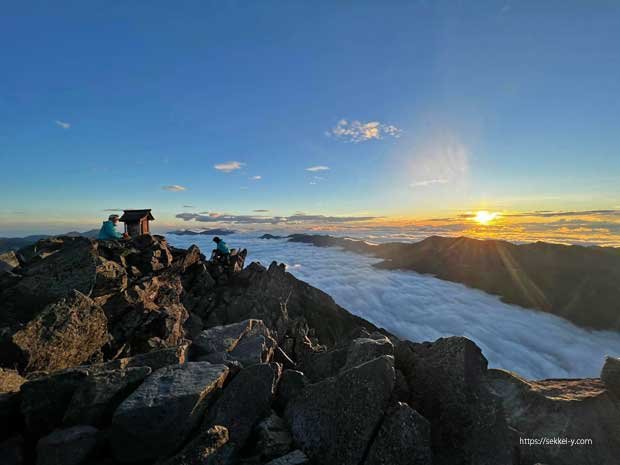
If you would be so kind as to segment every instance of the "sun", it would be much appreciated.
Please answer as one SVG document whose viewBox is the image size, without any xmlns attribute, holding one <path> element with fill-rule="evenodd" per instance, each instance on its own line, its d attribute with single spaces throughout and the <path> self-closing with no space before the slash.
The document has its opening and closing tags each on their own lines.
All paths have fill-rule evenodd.
<svg viewBox="0 0 620 465">
<path fill-rule="evenodd" d="M 500 215 L 496 212 L 491 212 L 484 210 L 480 211 L 478 211 L 473 218 L 476 222 L 482 225 L 487 225 L 497 218 Z"/>
</svg>

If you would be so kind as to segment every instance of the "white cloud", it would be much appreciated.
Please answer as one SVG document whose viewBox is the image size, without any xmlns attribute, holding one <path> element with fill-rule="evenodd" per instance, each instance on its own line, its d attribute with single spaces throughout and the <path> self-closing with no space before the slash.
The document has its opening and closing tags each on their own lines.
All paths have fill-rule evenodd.
<svg viewBox="0 0 620 465">
<path fill-rule="evenodd" d="M 314 172 L 325 171 L 331 169 L 327 166 L 319 165 L 318 166 L 314 166 L 306 168 L 306 171 Z"/>
<path fill-rule="evenodd" d="M 262 176 L 258 175 L 254 176 L 253 176 L 248 179 L 252 180 L 261 180 L 262 178 Z"/>
<path fill-rule="evenodd" d="M 396 126 L 382 123 L 377 121 L 362 122 L 358 120 L 348 121 L 345 119 L 341 119 L 336 126 L 331 129 L 327 134 L 348 142 L 358 143 L 374 139 L 383 139 L 384 135 L 396 138 L 400 137 L 402 130 Z"/>
<path fill-rule="evenodd" d="M 230 162 L 219 163 L 214 165 L 214 168 L 219 171 L 226 172 L 226 173 L 231 172 L 235 170 L 241 169 L 245 164 L 246 163 L 235 161 L 228 161 Z"/>
<path fill-rule="evenodd" d="M 457 283 L 443 281 L 431 276 L 408 272 L 376 269 L 372 266 L 378 259 L 331 248 L 324 248 L 282 241 L 266 241 L 258 239 L 259 233 L 233 235 L 228 243 L 240 248 L 247 248 L 249 252 L 246 262 L 257 261 L 268 265 L 273 259 L 287 264 L 295 276 L 326 292 L 348 310 L 401 337 L 415 341 L 431 341 L 444 336 L 463 335 L 475 341 L 480 347 L 490 366 L 512 370 L 528 378 L 598 377 L 606 354 L 620 357 L 620 334 L 616 332 L 593 331 L 580 328 L 556 316 L 503 303 L 499 298 Z M 173 245 L 187 247 L 195 242 L 205 251 L 211 249 L 210 237 L 171 236 L 167 237 Z"/>
<path fill-rule="evenodd" d="M 69 129 L 71 126 L 71 124 L 67 122 L 59 121 L 61 120 L 56 120 L 55 123 L 60 127 L 64 129 Z"/>
<path fill-rule="evenodd" d="M 165 185 L 167 186 L 162 186 L 162 189 L 168 191 L 172 192 L 176 192 L 185 191 L 186 189 L 186 187 L 178 185 Z"/>
<path fill-rule="evenodd" d="M 411 187 L 425 187 L 436 184 L 444 184 L 448 183 L 448 179 L 430 179 L 426 180 L 416 181 L 411 183 Z"/>
</svg>

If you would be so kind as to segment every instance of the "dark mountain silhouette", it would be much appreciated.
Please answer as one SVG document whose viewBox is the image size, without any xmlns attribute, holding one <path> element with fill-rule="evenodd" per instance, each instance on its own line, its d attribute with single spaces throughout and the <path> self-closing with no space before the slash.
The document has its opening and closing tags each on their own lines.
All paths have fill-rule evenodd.
<svg viewBox="0 0 620 465">
<path fill-rule="evenodd" d="M 416 243 L 390 243 L 374 245 L 363 241 L 320 235 L 297 234 L 289 236 L 289 241 L 309 243 L 320 247 L 334 246 L 384 259 L 376 268 L 411 270 L 421 273 L 432 274 L 441 279 L 461 283 L 499 296 L 506 302 L 537 309 L 563 317 L 578 325 L 597 329 L 620 330 L 620 248 L 572 246 L 539 242 L 519 245 L 499 240 L 480 240 L 463 237 L 456 238 L 433 236 Z"/>
</svg>

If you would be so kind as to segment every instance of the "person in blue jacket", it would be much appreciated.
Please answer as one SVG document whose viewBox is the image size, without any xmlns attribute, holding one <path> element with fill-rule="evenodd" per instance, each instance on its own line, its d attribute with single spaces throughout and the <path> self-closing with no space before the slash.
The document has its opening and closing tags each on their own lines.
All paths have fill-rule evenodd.
<svg viewBox="0 0 620 465">
<path fill-rule="evenodd" d="M 103 240 L 119 240 L 128 236 L 116 230 L 116 226 L 119 221 L 119 215 L 113 214 L 109 216 L 108 220 L 103 222 L 102 226 L 99 232 L 98 239 Z"/>
<path fill-rule="evenodd" d="M 214 237 L 213 240 L 217 245 L 216 250 L 219 255 L 226 256 L 230 254 L 230 251 L 227 245 L 222 239 L 218 237 Z"/>
</svg>

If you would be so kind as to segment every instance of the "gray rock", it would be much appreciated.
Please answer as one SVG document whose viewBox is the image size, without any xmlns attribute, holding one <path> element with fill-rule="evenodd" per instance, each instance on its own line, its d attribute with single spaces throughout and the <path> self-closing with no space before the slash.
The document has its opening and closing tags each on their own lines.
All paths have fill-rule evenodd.
<svg viewBox="0 0 620 465">
<path fill-rule="evenodd" d="M 337 375 L 344 366 L 347 359 L 347 348 L 338 348 L 327 351 L 308 351 L 302 354 L 300 362 L 300 368 L 312 383 Z"/>
<path fill-rule="evenodd" d="M 163 465 L 223 465 L 227 462 L 223 459 L 229 451 L 227 444 L 229 440 L 229 436 L 227 428 L 217 425 L 203 431 L 192 441 L 193 447 L 186 447 L 178 454 L 163 463 Z"/>
<path fill-rule="evenodd" d="M 265 465 L 306 465 L 310 463 L 309 459 L 301 450 L 296 450 L 276 459 L 270 461 Z"/>
<path fill-rule="evenodd" d="M 620 397 L 620 358 L 610 357 L 608 356 L 605 361 L 604 365 L 601 372 L 601 380 L 604 382 L 607 389 L 615 395 Z"/>
<path fill-rule="evenodd" d="M 274 412 L 259 423 L 256 429 L 257 439 L 258 437 L 256 449 L 262 459 L 270 459 L 284 455 L 291 450 L 292 444 L 292 437 L 287 425 L 283 418 L 282 418 Z"/>
<path fill-rule="evenodd" d="M 407 341 L 398 343 L 395 348 L 396 367 L 403 372 L 410 390 L 409 404 L 431 422 L 433 456 L 436 463 L 469 463 L 473 465 L 511 465 L 513 443 L 500 400 L 488 390 L 484 382 L 487 366 L 487 362 L 480 350 L 471 340 L 463 337 L 440 338 L 432 343 L 415 344 Z"/>
<path fill-rule="evenodd" d="M 354 339 L 349 346 L 347 351 L 346 362 L 342 369 L 346 369 L 354 367 L 373 359 L 383 355 L 394 355 L 394 347 L 390 340 L 385 336 L 379 333 L 374 333 L 371 337 Z"/>
<path fill-rule="evenodd" d="M 287 404 L 284 416 L 290 425 L 294 440 L 312 460 L 321 463 L 336 463 L 340 465 L 356 465 L 361 462 L 368 444 L 376 431 L 385 412 L 394 386 L 394 359 L 389 356 L 383 356 L 343 372 L 334 377 L 308 386 Z"/>
<path fill-rule="evenodd" d="M 430 444 L 430 424 L 427 420 L 406 404 L 398 403 L 385 417 L 369 450 L 365 465 L 432 465 L 432 454 Z"/>
<path fill-rule="evenodd" d="M 75 391 L 88 375 L 88 371 L 81 369 L 73 369 L 28 381 L 21 386 L 21 411 L 27 431 L 36 436 L 42 436 L 50 432 L 57 427 L 61 425 L 63 417 Z"/>
<path fill-rule="evenodd" d="M 211 398 L 223 385 L 228 375 L 228 367 L 221 365 L 213 365 L 206 362 L 189 362 L 183 365 L 165 367 L 155 372 L 119 406 L 113 416 L 111 430 L 111 445 L 114 456 L 122 461 L 136 461 L 152 459 L 170 454 L 176 450 L 199 423 Z"/>
<path fill-rule="evenodd" d="M 208 410 L 202 429 L 203 433 L 199 435 L 187 444 L 171 463 L 204 463 L 202 462 L 183 462 L 181 457 L 194 457 L 199 456 L 204 448 L 209 448 L 211 443 L 211 436 L 204 432 L 218 425 L 226 428 L 228 432 L 228 442 L 209 455 L 209 463 L 226 464 L 232 464 L 236 463 L 240 449 L 244 447 L 257 421 L 269 413 L 277 380 L 280 374 L 280 366 L 263 364 L 249 367 L 240 371 L 226 387 L 221 395 L 213 405 Z"/>
<path fill-rule="evenodd" d="M 620 403 L 617 397 L 610 394 L 604 383 L 599 379 L 555 379 L 532 381 L 521 378 L 513 373 L 502 370 L 490 369 L 486 377 L 491 390 L 501 398 L 509 425 L 517 431 L 514 443 L 519 449 L 520 463 L 534 463 L 538 462 L 556 465 L 591 464 L 607 464 L 617 463 L 620 452 Z M 541 438 L 539 437 L 586 438 L 592 440 L 592 444 L 575 446 L 556 444 L 533 446 L 521 444 L 519 438 Z"/>
<path fill-rule="evenodd" d="M 147 366 L 97 372 L 88 377 L 76 390 L 72 398 L 63 420 L 65 425 L 87 425 L 102 426 L 109 423 L 115 410 L 125 398 L 133 392 L 151 372 L 151 368 Z"/>
<path fill-rule="evenodd" d="M 130 368 L 133 367 L 148 367 L 155 371 L 166 366 L 184 364 L 188 358 L 188 354 L 189 342 L 183 342 L 176 346 L 155 350 L 130 357 L 121 358 L 108 362 L 91 366 L 89 369 L 101 371 Z"/>
<path fill-rule="evenodd" d="M 276 407 L 282 411 L 290 401 L 302 392 L 309 382 L 304 373 L 296 370 L 284 370 L 277 387 L 276 400 Z"/>
<path fill-rule="evenodd" d="M 194 340 L 192 350 L 195 350 L 198 355 L 223 352 L 231 352 L 239 342 L 243 336 L 256 326 L 263 324 L 259 320 L 249 319 L 238 323 L 210 328 L 201 332 L 199 336 Z"/>
<path fill-rule="evenodd" d="M 100 440 L 100 435 L 98 430 L 91 426 L 79 425 L 67 429 L 57 430 L 39 440 L 37 444 L 37 465 L 75 465 L 86 464 L 89 457 L 96 449 Z"/>
<path fill-rule="evenodd" d="M 258 334 L 245 335 L 237 346 L 229 353 L 228 357 L 232 360 L 240 363 L 244 368 L 252 365 L 259 364 L 269 363 L 272 358 L 276 344 L 275 340 L 268 335 Z"/>
<path fill-rule="evenodd" d="M 0 254 L 0 273 L 5 272 L 10 272 L 20 264 L 15 252 L 10 251 L 5 253 Z"/>
<path fill-rule="evenodd" d="M 49 305 L 23 329 L 13 335 L 12 342 L 20 350 L 23 368 L 28 371 L 37 371 L 42 370 L 53 371 L 68 368 L 83 363 L 102 348 L 108 341 L 107 320 L 102 308 L 94 303 L 93 300 L 78 291 L 72 291 L 69 296 Z"/>
</svg>

